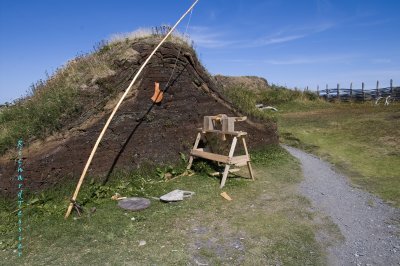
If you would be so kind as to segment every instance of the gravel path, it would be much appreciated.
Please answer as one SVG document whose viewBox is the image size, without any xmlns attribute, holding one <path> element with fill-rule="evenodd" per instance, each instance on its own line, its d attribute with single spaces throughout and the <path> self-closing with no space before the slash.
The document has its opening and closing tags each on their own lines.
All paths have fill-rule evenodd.
<svg viewBox="0 0 400 266">
<path fill-rule="evenodd" d="M 400 239 L 398 225 L 400 218 L 400 210 L 387 205 L 378 198 L 365 191 L 352 187 L 349 183 L 346 177 L 337 173 L 333 170 L 331 165 L 314 156 L 297 149 L 287 146 L 283 146 L 287 151 L 300 160 L 305 178 L 300 185 L 300 192 L 305 196 L 311 200 L 314 209 L 326 215 L 330 216 L 333 222 L 338 226 L 345 239 L 344 243 L 328 247 L 328 262 L 332 265 L 400 265 Z"/>
</svg>

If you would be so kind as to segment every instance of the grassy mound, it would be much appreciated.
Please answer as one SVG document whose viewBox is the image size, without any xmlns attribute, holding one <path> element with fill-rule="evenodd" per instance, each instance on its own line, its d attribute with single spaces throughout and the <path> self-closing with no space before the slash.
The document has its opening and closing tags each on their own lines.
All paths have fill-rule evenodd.
<svg viewBox="0 0 400 266">
<path fill-rule="evenodd" d="M 9 106 L 5 106 L 0 109 L 0 154 L 4 154 L 9 149 L 15 146 L 18 139 L 24 139 L 26 143 L 37 138 L 43 138 L 61 129 L 87 111 L 100 110 L 106 102 L 116 95 L 116 88 L 106 86 L 103 82 L 106 78 L 115 74 L 115 60 L 122 61 L 126 60 L 131 61 L 138 60 L 138 55 L 132 52 L 129 48 L 132 43 L 137 41 L 150 42 L 159 42 L 162 36 L 156 35 L 147 30 L 140 30 L 130 34 L 113 36 L 112 40 L 98 43 L 90 53 L 81 55 L 65 64 L 45 80 L 41 80 L 32 85 L 28 95 Z M 189 46 L 188 42 L 179 33 L 169 38 L 167 41 Z"/>
</svg>

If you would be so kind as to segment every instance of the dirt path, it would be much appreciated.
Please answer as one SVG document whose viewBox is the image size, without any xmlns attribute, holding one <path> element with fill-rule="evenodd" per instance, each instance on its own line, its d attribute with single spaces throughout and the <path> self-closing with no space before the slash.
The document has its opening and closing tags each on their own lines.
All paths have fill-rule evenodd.
<svg viewBox="0 0 400 266">
<path fill-rule="evenodd" d="M 328 247 L 328 256 L 329 264 L 334 265 L 400 265 L 400 241 L 398 223 L 400 219 L 400 210 L 389 206 L 376 197 L 366 192 L 351 186 L 345 177 L 335 172 L 332 168 L 330 164 L 322 161 L 318 158 L 302 151 L 288 146 L 283 146 L 287 151 L 300 160 L 305 178 L 300 185 L 300 192 L 305 196 L 310 199 L 315 210 L 331 217 L 332 221 L 339 227 L 342 234 L 345 238 L 345 242 Z"/>
</svg>

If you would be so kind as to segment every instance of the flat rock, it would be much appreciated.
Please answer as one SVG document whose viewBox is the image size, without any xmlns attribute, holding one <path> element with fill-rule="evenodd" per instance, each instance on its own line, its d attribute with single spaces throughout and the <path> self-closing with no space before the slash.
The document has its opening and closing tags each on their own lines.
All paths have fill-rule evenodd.
<svg viewBox="0 0 400 266">
<path fill-rule="evenodd" d="M 136 197 L 133 197 L 129 198 L 123 199 L 118 202 L 118 206 L 123 209 L 132 211 L 136 211 L 148 208 L 149 207 L 151 203 L 149 199 Z"/>
<path fill-rule="evenodd" d="M 176 189 L 160 197 L 160 200 L 166 202 L 170 202 L 181 201 L 185 198 L 190 197 L 196 193 L 189 191 L 185 191 L 177 189 Z"/>
</svg>

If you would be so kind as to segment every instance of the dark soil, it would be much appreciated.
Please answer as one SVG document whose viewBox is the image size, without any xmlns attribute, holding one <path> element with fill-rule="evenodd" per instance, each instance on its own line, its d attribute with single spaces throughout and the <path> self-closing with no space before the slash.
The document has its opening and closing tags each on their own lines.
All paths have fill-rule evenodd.
<svg viewBox="0 0 400 266">
<path fill-rule="evenodd" d="M 173 163 L 179 160 L 179 152 L 188 153 L 196 136 L 197 128 L 201 127 L 204 115 L 214 115 L 223 113 L 232 116 L 240 115 L 221 94 L 217 84 L 200 63 L 192 49 L 183 46 L 176 68 L 169 86 L 165 87 L 173 70 L 179 47 L 171 42 L 164 44 L 152 59 L 141 75 L 141 79 L 121 106 L 110 125 L 95 155 L 88 174 L 92 176 L 106 177 L 118 169 L 133 169 L 139 167 L 142 163 L 161 164 Z M 145 60 L 155 46 L 155 42 L 134 42 L 131 47 L 141 55 L 137 60 L 116 59 L 113 64 L 113 74 L 98 81 L 96 86 L 103 92 L 116 87 L 119 94 L 108 102 L 100 111 L 89 108 L 86 113 L 75 119 L 71 119 L 60 132 L 42 141 L 38 140 L 32 142 L 23 151 L 24 160 L 23 165 L 26 188 L 37 191 L 59 183 L 67 179 L 78 179 L 94 144 L 107 119 L 121 94 L 126 89 L 141 63 Z M 263 123 L 247 121 L 238 124 L 238 130 L 248 131 L 248 144 L 250 148 L 278 142 L 275 123 Z M 16 151 L 10 151 L 0 159 L 0 195 L 14 195 L 17 189 L 16 174 Z M 161 88 L 165 90 L 163 101 L 155 106 L 150 99 L 154 92 L 154 82 L 159 82 Z M 99 95 L 90 94 L 86 91 L 86 96 L 82 96 L 82 102 L 93 102 L 88 97 L 99 99 Z"/>
</svg>

